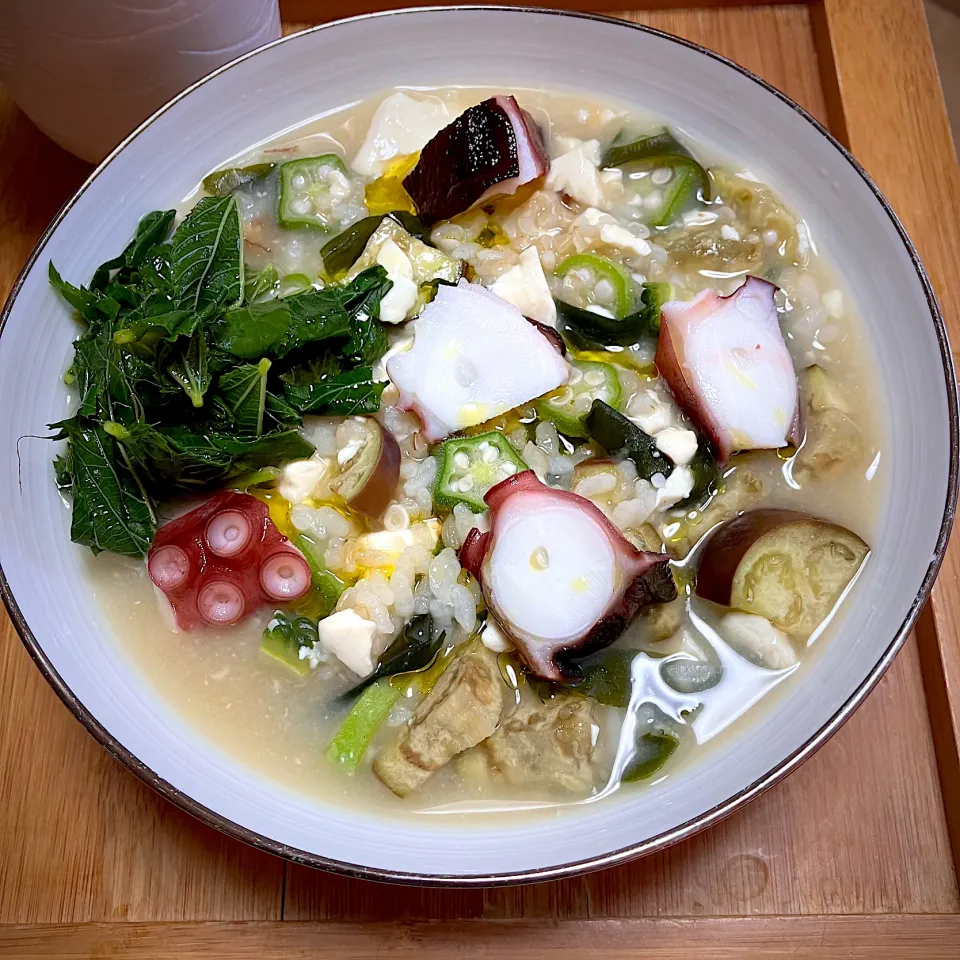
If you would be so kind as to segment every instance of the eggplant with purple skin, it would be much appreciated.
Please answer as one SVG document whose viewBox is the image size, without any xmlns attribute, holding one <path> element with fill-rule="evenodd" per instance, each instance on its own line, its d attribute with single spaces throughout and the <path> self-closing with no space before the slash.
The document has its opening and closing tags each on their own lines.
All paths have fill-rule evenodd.
<svg viewBox="0 0 960 960">
<path fill-rule="evenodd" d="M 488 607 L 519 649 L 534 676 L 560 683 L 572 683 L 582 679 L 582 670 L 573 660 L 611 645 L 637 613 L 651 604 L 668 602 L 678 595 L 666 555 L 642 552 L 628 542 L 595 505 L 581 496 L 543 485 L 532 471 L 523 471 L 497 484 L 484 496 L 492 518 L 489 534 L 471 530 L 460 552 L 460 563 L 480 581 Z"/>
<path fill-rule="evenodd" d="M 403 185 L 413 200 L 420 218 L 429 223 L 452 218 L 475 205 L 500 196 L 512 195 L 521 186 L 546 174 L 549 162 L 539 129 L 528 113 L 521 109 L 513 96 L 499 95 L 469 108 L 452 123 L 443 129 L 423 148 L 416 166 L 404 180 Z"/>
<path fill-rule="evenodd" d="M 833 610 L 869 553 L 868 545 L 851 531 L 825 520 L 791 510 L 764 508 L 745 513 L 717 528 L 705 544 L 698 569 L 696 595 L 721 605 L 764 617 L 795 640 L 806 642 Z"/>
<path fill-rule="evenodd" d="M 341 465 L 342 473 L 330 485 L 332 491 L 337 494 L 354 510 L 373 520 L 381 517 L 394 494 L 399 479 L 401 454 L 396 438 L 376 420 L 368 417 L 357 417 L 357 421 L 363 426 L 365 437 L 352 448 L 345 448 L 348 454 Z"/>
</svg>

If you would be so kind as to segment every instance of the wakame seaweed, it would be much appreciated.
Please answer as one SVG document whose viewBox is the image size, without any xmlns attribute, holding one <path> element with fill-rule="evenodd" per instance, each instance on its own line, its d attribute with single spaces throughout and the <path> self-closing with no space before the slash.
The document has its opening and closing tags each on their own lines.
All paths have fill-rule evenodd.
<svg viewBox="0 0 960 960">
<path fill-rule="evenodd" d="M 143 217 L 125 251 L 97 267 L 88 287 L 71 285 L 49 264 L 50 283 L 72 308 L 83 328 L 65 381 L 77 389 L 79 404 L 74 416 L 50 427 L 67 446 L 54 463 L 58 485 L 73 496 L 71 539 L 94 550 L 144 557 L 156 532 L 156 502 L 178 494 L 201 492 L 268 465 L 309 456 L 314 447 L 297 431 L 303 413 L 367 413 L 376 411 L 384 384 L 373 380 L 372 366 L 387 349 L 386 333 L 379 319 L 380 302 L 392 285 L 382 267 L 371 267 L 349 283 L 263 301 L 274 278 L 261 272 L 245 285 L 242 227 L 235 197 L 204 197 L 174 230 L 175 211 L 154 211 Z"/>
</svg>

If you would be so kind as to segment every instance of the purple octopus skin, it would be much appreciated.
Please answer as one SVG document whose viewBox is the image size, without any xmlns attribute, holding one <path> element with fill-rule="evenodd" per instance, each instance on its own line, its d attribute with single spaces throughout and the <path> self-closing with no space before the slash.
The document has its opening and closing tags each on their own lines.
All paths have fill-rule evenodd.
<svg viewBox="0 0 960 960">
<path fill-rule="evenodd" d="M 449 219 L 477 204 L 497 196 L 514 194 L 519 187 L 545 175 L 549 162 L 539 129 L 529 114 L 521 109 L 514 97 L 501 95 L 489 99 L 468 109 L 440 132 L 423 148 L 417 164 L 403 182 L 417 209 L 418 215 L 427 223 Z"/>
<path fill-rule="evenodd" d="M 552 327 L 526 316 L 524 318 L 543 336 L 550 342 L 562 357 L 566 357 L 567 353 L 567 347 L 562 337 L 558 331 Z"/>
</svg>

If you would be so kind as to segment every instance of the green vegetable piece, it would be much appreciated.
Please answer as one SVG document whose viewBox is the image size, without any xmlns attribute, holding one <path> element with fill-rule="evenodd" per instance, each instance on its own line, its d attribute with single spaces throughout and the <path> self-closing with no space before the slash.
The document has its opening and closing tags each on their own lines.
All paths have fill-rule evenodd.
<svg viewBox="0 0 960 960">
<path fill-rule="evenodd" d="M 645 480 L 657 472 L 667 476 L 671 472 L 672 464 L 657 448 L 653 437 L 649 436 L 626 417 L 601 400 L 595 400 L 585 420 L 585 426 L 590 437 L 610 456 L 624 456 L 634 461 Z"/>
<path fill-rule="evenodd" d="M 277 431 L 254 438 L 238 437 L 233 433 L 211 431 L 206 435 L 209 441 L 234 460 L 232 475 L 291 460 L 308 458 L 314 451 L 314 446 L 295 429 Z"/>
<path fill-rule="evenodd" d="M 605 280 L 612 288 L 612 297 L 599 298 L 594 293 L 590 298 L 591 302 L 606 309 L 612 309 L 615 319 L 623 319 L 632 313 L 635 301 L 633 280 L 627 271 L 620 265 L 606 258 L 591 253 L 581 253 L 568 257 L 557 266 L 555 274 L 561 278 L 574 271 L 588 271 L 595 279 L 595 285 Z"/>
<path fill-rule="evenodd" d="M 379 319 L 380 303 L 393 286 L 382 266 L 374 265 L 359 274 L 341 288 L 345 299 L 345 307 L 351 319 L 351 336 L 344 348 L 344 354 L 355 363 L 371 365 L 377 362 L 388 349 L 388 341 L 385 328 Z"/>
<path fill-rule="evenodd" d="M 133 270 L 143 270 L 149 263 L 155 247 L 166 240 L 175 219 L 175 210 L 149 212 L 140 220 L 134 237 L 120 255 L 100 265 L 95 272 L 90 285 L 91 291 L 104 291 L 116 276 L 122 285 L 129 283 L 133 278 Z"/>
<path fill-rule="evenodd" d="M 672 158 L 691 159 L 691 154 L 667 129 L 657 134 L 631 140 L 618 136 L 602 157 L 601 166 L 605 168 L 622 166 L 627 163 L 659 161 Z"/>
<path fill-rule="evenodd" d="M 179 425 L 157 427 L 141 422 L 134 422 L 127 426 L 116 425 L 113 435 L 121 443 L 126 457 L 150 491 L 165 499 L 177 493 L 195 493 L 264 467 L 310 456 L 315 448 L 295 429 L 279 430 L 253 438 L 244 438 L 222 431 L 210 430 L 203 432 Z"/>
<path fill-rule="evenodd" d="M 114 342 L 134 351 L 134 345 L 152 348 L 161 340 L 173 341 L 182 336 L 192 336 L 207 316 L 207 312 L 198 313 L 191 309 L 174 308 L 171 301 L 161 298 L 145 301 L 135 309 L 125 314 L 117 320 L 118 326 L 113 335 Z"/>
<path fill-rule="evenodd" d="M 341 415 L 345 416 L 376 413 L 379 408 L 381 395 L 388 381 L 374 381 L 372 368 L 363 367 L 320 378 L 312 382 L 285 382 L 284 395 L 287 402 L 301 414 Z"/>
<path fill-rule="evenodd" d="M 156 412 L 175 402 L 175 406 L 182 407 L 182 398 L 178 387 L 158 373 L 157 366 L 152 360 L 153 350 L 147 350 L 145 358 L 129 352 L 116 343 L 110 335 L 110 327 L 105 325 L 81 338 L 74 346 L 75 354 L 71 372 L 81 396 L 81 403 L 77 413 L 82 418 L 110 419 L 126 423 Z"/>
<path fill-rule="evenodd" d="M 96 269 L 90 284 L 90 291 L 94 293 L 107 293 L 114 298 L 117 290 L 129 290 L 130 285 L 137 280 L 145 280 L 148 286 L 155 287 L 154 251 L 167 239 L 175 217 L 175 210 L 149 212 L 140 220 L 134 237 L 120 255 L 105 262 Z M 135 295 L 130 305 L 136 305 L 140 297 Z"/>
<path fill-rule="evenodd" d="M 443 646 L 446 631 L 438 630 L 432 616 L 424 614 L 413 618 L 406 627 L 401 635 L 391 645 L 380 658 L 377 669 L 379 676 L 384 677 L 421 670 L 430 666 Z"/>
<path fill-rule="evenodd" d="M 275 164 L 271 163 L 259 163 L 240 167 L 226 168 L 214 172 L 206 176 L 203 180 L 204 191 L 214 196 L 219 197 L 230 195 L 239 187 L 263 178 L 273 171 Z"/>
<path fill-rule="evenodd" d="M 325 754 L 329 761 L 351 775 L 355 773 L 379 726 L 389 713 L 400 695 L 387 681 L 381 680 L 368 687 L 347 715 Z"/>
<path fill-rule="evenodd" d="M 628 346 L 637 343 L 647 335 L 647 330 L 639 312 L 619 320 L 607 317 L 590 310 L 580 308 L 558 299 L 556 303 L 558 314 L 560 333 L 576 348 L 582 350 L 602 349 L 609 346 Z"/>
<path fill-rule="evenodd" d="M 701 438 L 700 444 L 694 457 L 688 465 L 694 476 L 694 484 L 690 494 L 686 499 L 677 504 L 678 509 L 701 503 L 706 497 L 716 492 L 716 484 L 719 478 L 719 470 L 712 448 Z"/>
<path fill-rule="evenodd" d="M 429 229 L 415 216 L 406 211 L 394 211 L 388 214 L 377 215 L 364 218 L 330 240 L 322 247 L 320 252 L 327 275 L 333 277 L 346 272 L 354 265 L 363 252 L 370 238 L 386 217 L 395 221 L 409 234 L 426 243 L 429 237 Z"/>
<path fill-rule="evenodd" d="M 168 297 L 172 297 L 174 290 L 172 278 L 172 244 L 164 242 L 154 246 L 147 251 L 144 259 L 136 267 L 138 278 L 142 286 L 142 290 L 147 292 L 148 296 L 158 293 Z M 127 275 L 127 270 L 121 270 L 117 276 L 121 278 Z M 128 272 L 132 280 L 133 272 L 133 267 Z"/>
<path fill-rule="evenodd" d="M 283 298 L 313 290 L 313 284 L 310 278 L 304 273 L 292 273 L 283 276 L 279 282 L 279 296 Z"/>
<path fill-rule="evenodd" d="M 631 172 L 669 170 L 672 176 L 661 186 L 651 182 L 651 177 L 642 178 L 639 182 L 661 192 L 662 202 L 646 221 L 652 226 L 664 226 L 674 222 L 681 214 L 699 199 L 706 201 L 711 199 L 710 179 L 705 169 L 695 160 L 687 149 L 675 139 L 669 131 L 623 143 L 614 143 L 602 159 L 602 167 L 626 167 L 627 182 L 632 181 Z"/>
<path fill-rule="evenodd" d="M 628 706 L 631 694 L 631 665 L 637 654 L 635 650 L 609 649 L 580 662 L 583 673 L 583 679 L 576 687 L 577 692 L 610 706 L 624 708 Z"/>
<path fill-rule="evenodd" d="M 680 744 L 679 727 L 678 723 L 666 715 L 660 707 L 651 702 L 644 702 L 639 705 L 636 711 L 636 726 L 634 734 L 634 752 L 621 777 L 622 781 L 629 782 L 649 778 L 659 770 L 672 755 Z"/>
<path fill-rule="evenodd" d="M 588 434 L 609 456 L 623 456 L 633 461 L 637 468 L 639 477 L 649 481 L 656 473 L 666 477 L 672 472 L 674 465 L 657 447 L 654 438 L 648 435 L 626 417 L 601 400 L 595 400 L 585 423 Z"/>
<path fill-rule="evenodd" d="M 326 274 L 331 278 L 344 273 L 356 262 L 370 237 L 386 215 L 363 218 L 324 244 L 320 252 Z"/>
<path fill-rule="evenodd" d="M 569 437 L 581 438 L 589 436 L 584 421 L 591 411 L 593 400 L 602 400 L 614 409 L 619 409 L 621 397 L 621 387 L 614 365 L 595 361 L 571 360 L 573 370 L 567 384 L 537 401 L 535 407 L 541 418 L 551 420 L 560 432 Z"/>
<path fill-rule="evenodd" d="M 97 327 L 104 322 L 115 318 L 121 306 L 111 298 L 107 298 L 98 292 L 81 287 L 77 287 L 62 279 L 51 260 L 48 266 L 48 278 L 51 285 L 90 327 Z"/>
<path fill-rule="evenodd" d="M 282 664 L 301 677 L 307 676 L 311 669 L 309 660 L 300 658 L 301 647 L 311 647 L 318 642 L 317 623 L 306 616 L 290 617 L 282 611 L 276 611 L 262 634 L 260 650 L 273 660 Z"/>
<path fill-rule="evenodd" d="M 303 346 L 332 338 L 349 336 L 352 328 L 350 318 L 345 309 L 343 298 L 338 292 L 324 289 L 308 292 L 283 299 L 251 304 L 226 311 L 218 322 L 212 328 L 212 340 L 218 348 L 238 358 L 252 360 L 267 356 L 278 359 Z"/>
<path fill-rule="evenodd" d="M 638 739 L 634 756 L 621 777 L 623 782 L 632 782 L 651 777 L 666 764 L 679 745 L 680 740 L 675 734 L 664 731 L 644 733 Z"/>
<path fill-rule="evenodd" d="M 193 407 L 198 409 L 203 406 L 205 395 L 213 378 L 208 370 L 206 340 L 202 334 L 193 336 L 187 341 L 186 345 L 178 344 L 175 358 L 167 368 L 168 375 L 178 383 L 190 400 Z"/>
<path fill-rule="evenodd" d="M 145 556 L 151 544 L 156 526 L 156 519 L 151 502 L 133 470 L 127 466 L 119 446 L 104 427 L 81 422 L 78 417 L 49 426 L 60 431 L 53 439 L 68 439 L 67 453 L 57 460 L 58 485 L 71 490 L 73 498 L 71 538 L 76 543 L 89 546 L 95 554 L 105 551 L 136 557 Z"/>
<path fill-rule="evenodd" d="M 280 476 L 282 471 L 278 468 L 273 466 L 268 466 L 243 475 L 231 483 L 231 488 L 240 492 L 245 492 L 254 487 L 274 484 Z"/>
<path fill-rule="evenodd" d="M 285 429 L 298 426 L 302 423 L 302 418 L 297 410 L 287 402 L 283 396 L 271 390 L 268 385 L 265 408 L 265 420 L 269 420 L 271 424 L 271 430 L 281 428 Z"/>
<path fill-rule="evenodd" d="M 428 613 L 413 618 L 400 635 L 381 656 L 374 673 L 352 689 L 340 695 L 339 699 L 344 700 L 352 699 L 377 680 L 392 676 L 426 669 L 433 663 L 444 644 L 445 632 L 437 630 L 433 619 Z"/>
<path fill-rule="evenodd" d="M 111 436 L 122 445 L 126 459 L 144 479 L 147 487 L 156 494 L 168 497 L 178 492 L 197 492 L 230 476 L 232 457 L 214 445 L 208 436 L 193 432 L 183 427 L 161 428 L 137 421 L 126 426 L 108 420 Z"/>
<path fill-rule="evenodd" d="M 211 342 L 220 350 L 240 359 L 256 359 L 264 355 L 270 355 L 276 358 L 282 355 L 284 339 L 293 322 L 290 302 L 269 300 L 226 311 L 211 329 Z M 318 328 L 331 337 L 345 335 L 349 329 L 349 319 L 342 311 L 339 304 L 333 304 L 331 317 L 322 319 L 327 326 Z"/>
<path fill-rule="evenodd" d="M 307 534 L 301 534 L 294 539 L 294 545 L 304 554 L 312 573 L 312 586 L 322 601 L 321 612 L 321 617 L 329 616 L 334 610 L 337 602 L 347 585 L 326 567 L 321 549 Z"/>
<path fill-rule="evenodd" d="M 215 399 L 219 414 L 239 435 L 257 437 L 262 434 L 266 399 L 267 377 L 272 362 L 265 358 L 256 363 L 240 365 L 228 371 L 219 378 Z"/>
<path fill-rule="evenodd" d="M 308 345 L 339 337 L 348 338 L 343 351 L 349 359 L 368 365 L 378 360 L 387 349 L 386 334 L 378 318 L 380 301 L 393 286 L 383 268 L 378 266 L 365 271 L 348 284 L 332 286 L 262 303 L 255 303 L 228 310 L 211 327 L 211 342 L 219 349 L 240 359 L 253 360 L 266 356 L 277 360 Z"/>
<path fill-rule="evenodd" d="M 638 312 L 647 335 L 655 337 L 659 335 L 663 304 L 672 299 L 672 284 L 664 282 L 644 282 L 642 286 L 641 301 L 641 308 Z"/>
<path fill-rule="evenodd" d="M 116 345 L 110 338 L 108 329 L 100 328 L 86 334 L 74 342 L 74 359 L 69 372 L 79 394 L 80 402 L 77 415 L 84 418 L 93 418 L 102 410 L 106 415 L 108 392 L 111 382 L 121 379 L 122 371 L 118 369 L 120 352 Z"/>
<path fill-rule="evenodd" d="M 560 300 L 556 301 L 562 332 L 577 348 L 587 350 L 612 346 L 630 346 L 648 337 L 658 337 L 662 304 L 671 298 L 671 285 L 666 283 L 655 283 L 645 282 L 642 286 L 640 308 L 622 319 L 611 318 L 587 309 L 583 309 Z"/>
<path fill-rule="evenodd" d="M 483 497 L 493 486 L 512 475 L 528 468 L 503 434 L 495 430 L 478 435 L 444 441 L 438 452 L 439 468 L 433 491 L 434 503 L 451 508 L 459 503 L 466 504 L 475 514 L 487 510 Z"/>
<path fill-rule="evenodd" d="M 279 176 L 278 222 L 283 227 L 311 226 L 326 229 L 335 229 L 340 225 L 335 215 L 335 202 L 331 195 L 331 186 L 339 177 L 347 175 L 342 158 L 330 153 L 319 156 L 296 159 L 279 165 Z"/>
<path fill-rule="evenodd" d="M 242 228 L 238 206 L 234 196 L 221 197 L 204 197 L 197 203 L 174 233 L 172 241 L 172 263 L 173 281 L 178 290 L 178 307 L 198 311 L 209 306 L 216 308 L 236 306 L 242 302 L 244 287 L 243 250 Z"/>
<path fill-rule="evenodd" d="M 249 304 L 261 302 L 275 298 L 279 292 L 279 272 L 277 266 L 272 263 L 266 263 L 261 269 L 247 279 L 245 284 L 244 303 Z"/>
</svg>

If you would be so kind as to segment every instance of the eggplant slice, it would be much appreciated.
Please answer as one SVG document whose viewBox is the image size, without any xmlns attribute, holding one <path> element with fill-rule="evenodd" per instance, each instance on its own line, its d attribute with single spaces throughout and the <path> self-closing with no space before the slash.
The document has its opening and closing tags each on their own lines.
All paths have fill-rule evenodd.
<svg viewBox="0 0 960 960">
<path fill-rule="evenodd" d="M 829 521 L 794 511 L 774 508 L 761 508 L 732 519 L 714 531 L 702 550 L 695 589 L 698 596 L 735 610 L 764 617 L 795 641 L 806 643 L 832 612 L 869 553 L 869 546 L 853 532 Z"/>
</svg>

